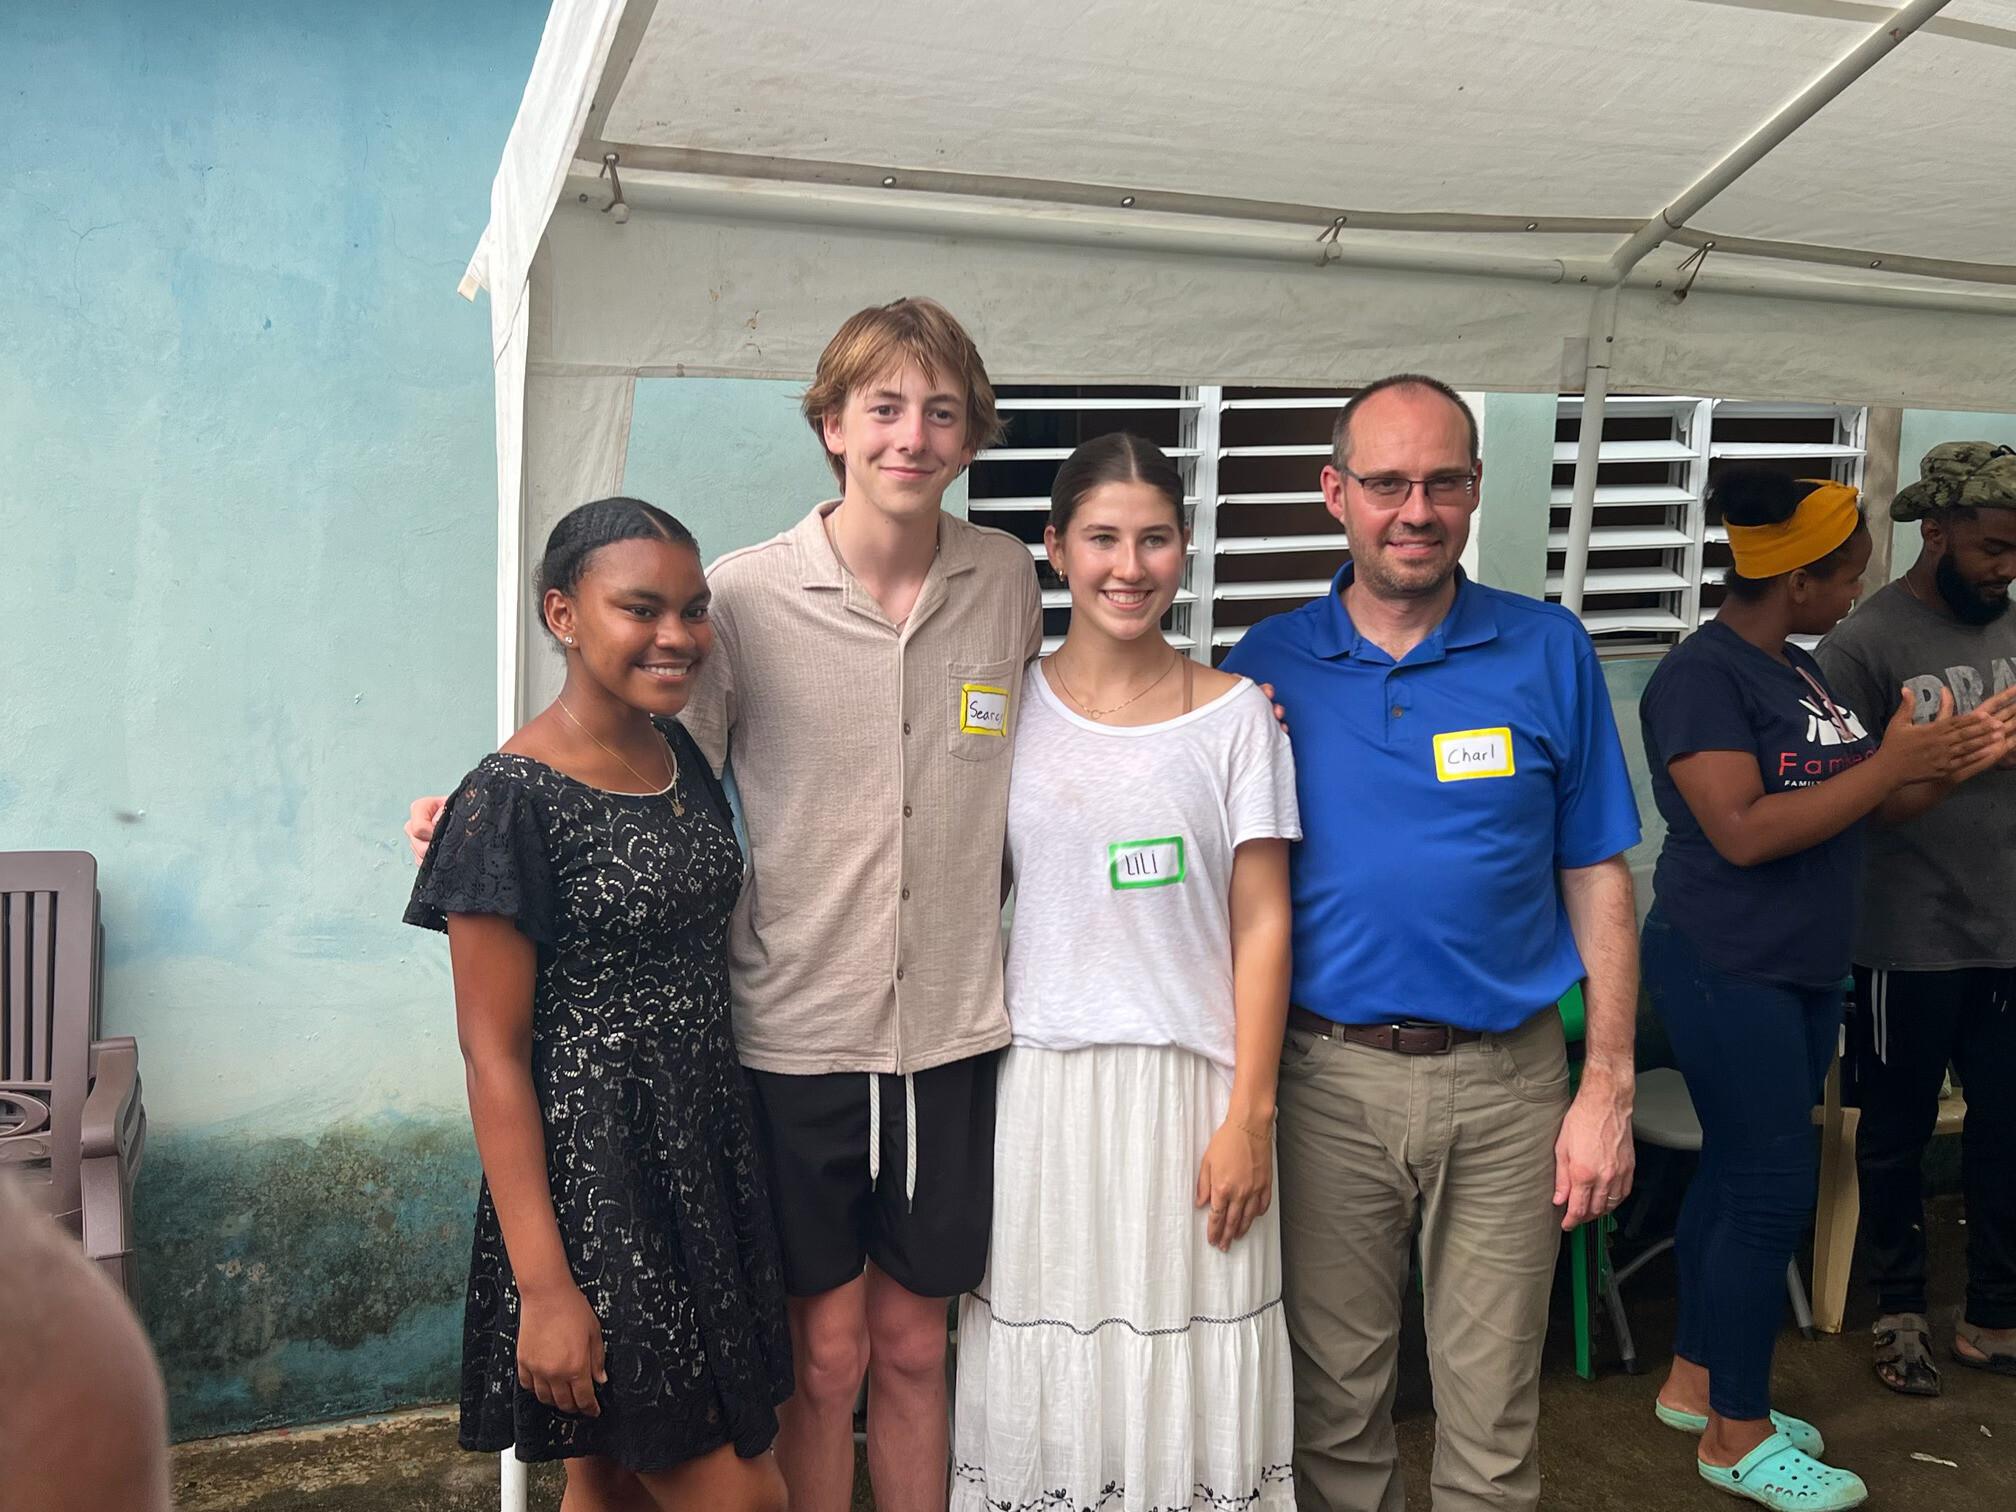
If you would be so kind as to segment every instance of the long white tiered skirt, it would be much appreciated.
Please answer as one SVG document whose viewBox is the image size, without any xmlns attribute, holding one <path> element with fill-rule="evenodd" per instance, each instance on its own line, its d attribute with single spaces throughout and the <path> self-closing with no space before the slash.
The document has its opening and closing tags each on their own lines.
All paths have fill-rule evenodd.
<svg viewBox="0 0 2016 1512">
<path fill-rule="evenodd" d="M 960 1309 L 952 1506 L 955 1512 L 1031 1512 L 1052 1507 L 1122 1512 L 1175 1508 L 1292 1509 L 1292 1386 L 1282 1307 L 1278 1221 L 1272 1208 L 1225 1254 L 1205 1241 L 1207 1214 L 1195 1205 L 1197 1166 L 1230 1101 L 1225 1073 L 1187 1049 L 1116 1045 L 1062 1052 L 1016 1046 L 1003 1059 L 998 1089 L 993 1233 L 988 1275 Z"/>
</svg>

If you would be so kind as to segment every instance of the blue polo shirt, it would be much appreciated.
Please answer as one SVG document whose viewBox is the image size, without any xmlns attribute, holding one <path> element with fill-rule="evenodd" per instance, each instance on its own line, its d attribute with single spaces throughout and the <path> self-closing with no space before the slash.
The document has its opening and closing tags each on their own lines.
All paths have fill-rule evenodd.
<svg viewBox="0 0 2016 1512">
<path fill-rule="evenodd" d="M 1595 865 L 1632 847 L 1642 832 L 1605 682 L 1592 642 L 1575 617 L 1554 605 L 1458 579 L 1456 598 L 1442 624 L 1398 662 L 1356 630 L 1341 601 L 1354 569 L 1347 563 L 1326 597 L 1252 627 L 1227 658 L 1224 668 L 1272 685 L 1289 722 L 1304 838 L 1292 848 L 1293 1002 L 1340 1023 L 1375 1023 L 1415 1018 L 1486 1031 L 1509 1030 L 1560 997 L 1584 972 L 1557 884 L 1556 869 Z"/>
</svg>

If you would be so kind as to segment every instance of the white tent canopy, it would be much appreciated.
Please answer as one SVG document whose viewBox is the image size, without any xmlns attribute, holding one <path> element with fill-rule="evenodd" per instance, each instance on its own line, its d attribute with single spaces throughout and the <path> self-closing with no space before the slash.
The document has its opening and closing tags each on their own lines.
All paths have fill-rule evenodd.
<svg viewBox="0 0 2016 1512">
<path fill-rule="evenodd" d="M 1351 385 L 1399 368 L 1429 370 L 1463 387 L 1544 392 L 1626 390 L 1990 410 L 2016 406 L 2016 0 L 1916 0 L 1900 9 L 1848 0 L 1280 0 L 777 0 L 726 6 L 681 0 L 556 0 L 493 190 L 492 218 L 463 285 L 490 289 L 496 361 L 500 504 L 500 725 L 512 728 L 520 695 L 521 546 L 568 506 L 620 483 L 635 376 L 680 374 L 803 378 L 838 322 L 863 304 L 929 292 L 969 324 L 999 381 Z M 611 154 L 625 207 L 612 213 Z"/>
</svg>

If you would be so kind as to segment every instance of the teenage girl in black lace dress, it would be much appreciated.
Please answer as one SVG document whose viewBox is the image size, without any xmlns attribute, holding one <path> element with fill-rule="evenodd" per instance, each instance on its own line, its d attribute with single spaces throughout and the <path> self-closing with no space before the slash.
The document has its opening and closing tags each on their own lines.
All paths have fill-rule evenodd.
<svg viewBox="0 0 2016 1512">
<path fill-rule="evenodd" d="M 406 920 L 449 933 L 459 1032 L 484 1175 L 465 1318 L 461 1440 L 465 1448 L 568 1461 L 566 1512 L 698 1507 L 774 1512 L 785 1498 L 770 1446 L 792 1378 L 778 1248 L 731 1033 L 724 937 L 743 871 L 725 800 L 705 760 L 673 720 L 712 641 L 706 584 L 692 536 L 671 516 L 633 499 L 607 499 L 573 511 L 553 530 L 539 577 L 544 618 L 568 662 L 561 696 L 465 778 L 441 815 Z"/>
</svg>

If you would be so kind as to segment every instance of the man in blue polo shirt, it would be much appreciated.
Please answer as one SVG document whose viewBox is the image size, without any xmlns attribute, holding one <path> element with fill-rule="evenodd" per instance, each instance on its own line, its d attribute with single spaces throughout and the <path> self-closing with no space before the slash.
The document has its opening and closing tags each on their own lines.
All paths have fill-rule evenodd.
<svg viewBox="0 0 2016 1512">
<path fill-rule="evenodd" d="M 1404 1503 L 1391 1419 L 1403 1287 L 1417 1221 L 1438 1426 L 1432 1485 L 1434 1510 L 1533 1508 L 1539 1493 L 1536 1441 L 1540 1356 L 1559 1232 L 1613 1208 L 1629 1190 L 1637 962 L 1631 880 L 1623 857 L 1641 831 L 1604 681 L 1590 638 L 1564 609 L 1471 583 L 1458 568 L 1482 474 L 1475 419 L 1454 391 L 1434 379 L 1402 374 L 1367 387 L 1341 413 L 1321 487 L 1354 555 L 1325 598 L 1252 628 L 1224 665 L 1272 686 L 1291 730 L 1305 839 L 1293 849 L 1294 969 L 1277 1104 L 1284 1289 L 1296 1388 L 1296 1496 L 1300 1508 L 1399 1512 Z M 1557 999 L 1584 981 L 1587 1027 L 1583 1078 L 1572 1103 Z"/>
</svg>

